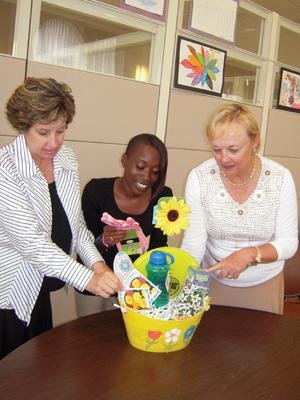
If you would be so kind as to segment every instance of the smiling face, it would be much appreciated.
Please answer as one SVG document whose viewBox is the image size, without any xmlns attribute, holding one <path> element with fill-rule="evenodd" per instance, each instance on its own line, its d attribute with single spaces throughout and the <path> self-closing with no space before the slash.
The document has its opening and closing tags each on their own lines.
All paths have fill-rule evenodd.
<svg viewBox="0 0 300 400">
<path fill-rule="evenodd" d="M 25 139 L 28 147 L 31 153 L 32 157 L 38 165 L 50 161 L 52 162 L 53 159 L 56 155 L 64 142 L 66 129 L 67 129 L 66 123 L 64 119 L 59 119 L 49 124 L 37 123 L 30 127 L 25 134 Z"/>
<path fill-rule="evenodd" d="M 149 145 L 141 144 L 131 150 L 129 154 L 124 154 L 122 158 L 122 164 L 124 169 L 124 173 L 122 179 L 122 183 L 128 194 L 134 197 L 142 196 L 146 192 L 150 192 L 154 184 L 158 181 L 160 174 L 160 155 L 157 149 Z"/>
<path fill-rule="evenodd" d="M 253 152 L 258 146 L 258 138 L 251 138 L 244 127 L 239 123 L 234 121 L 227 124 L 220 129 L 220 131 L 216 131 L 214 135 L 210 140 L 210 144 L 212 149 L 213 155 L 221 171 L 226 174 L 229 178 L 238 178 L 243 179 L 249 175 L 252 169 L 254 153 Z"/>
</svg>

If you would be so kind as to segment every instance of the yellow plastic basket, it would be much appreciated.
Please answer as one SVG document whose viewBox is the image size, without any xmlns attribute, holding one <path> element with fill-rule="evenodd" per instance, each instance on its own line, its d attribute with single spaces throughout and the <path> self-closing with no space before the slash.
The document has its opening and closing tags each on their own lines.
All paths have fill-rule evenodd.
<svg viewBox="0 0 300 400">
<path fill-rule="evenodd" d="M 189 343 L 197 327 L 201 320 L 203 314 L 209 307 L 204 308 L 199 312 L 193 316 L 188 318 L 175 320 L 163 320 L 151 318 L 140 313 L 130 308 L 126 307 L 126 312 L 122 313 L 129 341 L 131 345 L 138 349 L 150 352 L 168 352 L 180 350 L 186 347 Z M 176 297 L 180 292 L 181 287 L 184 282 L 187 271 L 190 266 L 197 267 L 198 265 L 195 259 L 186 252 L 178 248 L 164 247 L 165 248 L 154 249 L 164 251 L 173 255 L 175 260 L 170 269 L 170 297 Z M 155 250 L 151 250 L 140 256 L 133 264 L 142 274 L 146 275 L 146 265 L 148 262 L 150 253 Z"/>
</svg>

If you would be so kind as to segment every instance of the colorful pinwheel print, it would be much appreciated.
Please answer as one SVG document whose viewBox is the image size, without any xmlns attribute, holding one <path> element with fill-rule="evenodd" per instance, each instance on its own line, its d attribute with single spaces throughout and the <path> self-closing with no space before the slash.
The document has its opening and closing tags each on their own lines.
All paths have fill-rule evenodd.
<svg viewBox="0 0 300 400">
<path fill-rule="evenodd" d="M 196 52 L 195 48 L 188 44 L 187 46 L 191 54 L 187 57 L 189 58 L 181 61 L 180 64 L 185 68 L 192 70 L 192 72 L 188 73 L 186 77 L 192 78 L 191 86 L 195 86 L 199 84 L 203 87 L 205 82 L 210 89 L 213 90 L 213 83 L 216 79 L 216 75 L 220 70 L 216 66 L 217 62 L 217 58 L 215 58 L 215 53 L 212 49 L 211 51 L 205 50 L 201 45 L 201 52 Z"/>
</svg>

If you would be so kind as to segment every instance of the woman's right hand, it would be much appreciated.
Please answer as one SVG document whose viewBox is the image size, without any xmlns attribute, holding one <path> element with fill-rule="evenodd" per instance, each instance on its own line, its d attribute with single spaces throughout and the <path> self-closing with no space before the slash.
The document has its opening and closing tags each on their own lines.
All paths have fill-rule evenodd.
<svg viewBox="0 0 300 400">
<path fill-rule="evenodd" d="M 95 272 L 89 281 L 85 288 L 85 289 L 94 294 L 100 296 L 107 298 L 114 294 L 116 292 L 122 290 L 122 286 L 121 282 L 117 276 L 107 267 L 101 272 Z"/>
</svg>

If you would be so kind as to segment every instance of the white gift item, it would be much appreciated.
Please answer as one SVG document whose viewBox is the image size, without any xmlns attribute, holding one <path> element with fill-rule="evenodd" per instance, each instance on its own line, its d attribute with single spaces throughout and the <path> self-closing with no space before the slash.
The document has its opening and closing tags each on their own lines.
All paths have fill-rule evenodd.
<svg viewBox="0 0 300 400">
<path fill-rule="evenodd" d="M 116 255 L 114 259 L 113 265 L 113 269 L 115 273 L 123 283 L 124 285 L 124 282 L 133 271 L 135 269 L 130 258 L 125 252 L 121 251 L 119 251 Z"/>
</svg>

